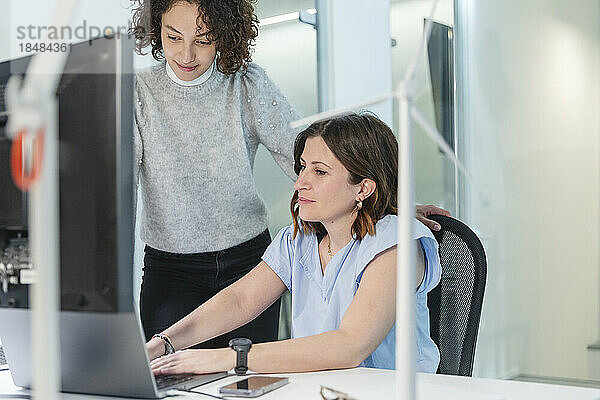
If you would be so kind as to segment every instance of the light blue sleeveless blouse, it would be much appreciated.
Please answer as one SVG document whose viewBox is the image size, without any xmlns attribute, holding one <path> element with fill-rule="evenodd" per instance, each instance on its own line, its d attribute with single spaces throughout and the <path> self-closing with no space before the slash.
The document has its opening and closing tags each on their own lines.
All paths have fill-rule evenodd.
<svg viewBox="0 0 600 400">
<path fill-rule="evenodd" d="M 377 255 L 398 243 L 397 230 L 397 215 L 388 215 L 376 223 L 376 236 L 367 235 L 360 241 L 353 239 L 343 248 L 337 252 L 328 264 L 323 275 L 319 258 L 317 237 L 314 233 L 306 234 L 300 233 L 293 239 L 293 226 L 282 228 L 264 254 L 263 259 L 280 278 L 290 291 L 292 298 L 292 338 L 303 337 L 337 329 L 359 286 L 364 270 Z M 429 335 L 429 314 L 427 304 L 427 293 L 439 283 L 441 274 L 437 243 L 431 231 L 414 218 L 413 223 L 414 239 L 418 239 L 424 251 L 426 260 L 425 277 L 416 292 L 416 315 L 417 371 L 435 373 L 439 362 L 439 351 Z M 365 367 L 395 369 L 395 325 L 375 351 L 359 365 Z"/>
</svg>

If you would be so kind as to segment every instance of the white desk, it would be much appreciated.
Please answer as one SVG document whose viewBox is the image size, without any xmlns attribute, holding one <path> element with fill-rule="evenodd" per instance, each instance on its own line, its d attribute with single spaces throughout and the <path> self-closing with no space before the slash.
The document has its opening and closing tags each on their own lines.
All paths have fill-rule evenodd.
<svg viewBox="0 0 600 400">
<path fill-rule="evenodd" d="M 511 400 L 515 399 L 574 400 L 600 400 L 600 390 L 594 389 L 498 380 L 440 375 L 417 374 L 418 400 L 436 399 L 453 400 Z M 348 370 L 284 375 L 276 374 L 280 376 L 290 376 L 290 384 L 258 398 L 262 400 L 283 399 L 287 400 L 306 399 L 320 400 L 319 389 L 322 384 L 345 392 L 360 400 L 365 399 L 393 399 L 395 388 L 394 371 L 362 368 Z M 19 394 L 18 388 L 14 387 L 8 371 L 1 371 L 0 376 L 0 394 Z M 234 375 L 201 387 L 195 390 L 217 395 L 219 387 L 240 379 Z M 115 400 L 114 397 L 87 396 L 72 394 L 63 394 L 62 398 L 66 400 L 81 399 L 100 399 Z M 192 399 L 211 399 L 209 397 L 184 393 L 173 399 L 187 398 Z"/>
</svg>

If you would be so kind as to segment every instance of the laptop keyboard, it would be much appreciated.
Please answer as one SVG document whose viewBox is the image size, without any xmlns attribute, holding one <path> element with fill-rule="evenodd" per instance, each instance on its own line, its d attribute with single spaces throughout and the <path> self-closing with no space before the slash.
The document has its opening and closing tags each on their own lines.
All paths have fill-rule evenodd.
<svg viewBox="0 0 600 400">
<path fill-rule="evenodd" d="M 155 376 L 156 385 L 159 390 L 176 385 L 179 385 L 188 381 L 194 379 L 195 375 L 180 374 L 182 375 L 159 375 Z"/>
<path fill-rule="evenodd" d="M 189 381 L 193 379 L 197 375 L 184 374 L 179 375 L 161 375 L 155 376 L 156 385 L 159 390 L 162 389 L 182 384 Z M 0 367 L 4 366 L 7 362 L 5 356 L 2 346 L 0 346 Z"/>
</svg>

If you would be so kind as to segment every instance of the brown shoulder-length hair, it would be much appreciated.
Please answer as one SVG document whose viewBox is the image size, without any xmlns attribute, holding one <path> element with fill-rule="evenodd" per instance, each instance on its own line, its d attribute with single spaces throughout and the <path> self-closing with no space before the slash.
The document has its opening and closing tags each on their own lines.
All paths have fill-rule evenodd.
<svg viewBox="0 0 600 400">
<path fill-rule="evenodd" d="M 359 114 L 353 113 L 314 123 L 297 135 L 294 147 L 294 170 L 299 176 L 301 169 L 300 158 L 304 150 L 307 138 L 321 137 L 332 152 L 349 172 L 350 176 L 350 183 L 354 185 L 359 183 L 366 178 L 373 180 L 376 184 L 375 191 L 362 202 L 363 206 L 358 212 L 357 217 L 352 226 L 352 233 L 359 241 L 368 234 L 375 235 L 375 224 L 387 214 L 397 214 L 398 160 L 398 143 L 390 128 L 383 122 L 372 114 L 365 112 Z M 291 210 L 294 227 L 294 238 L 301 227 L 303 232 L 315 232 L 318 236 L 326 234 L 325 229 L 321 223 L 304 221 L 299 218 L 298 201 L 298 194 L 296 190 L 291 201 Z"/>
<path fill-rule="evenodd" d="M 208 28 L 207 39 L 214 42 L 218 53 L 217 62 L 217 69 L 221 72 L 228 75 L 236 73 L 240 69 L 245 70 L 252 59 L 251 49 L 258 34 L 258 19 L 254 12 L 253 3 L 257 0 L 131 0 L 133 4 L 133 16 L 132 25 L 129 31 L 135 38 L 135 49 L 138 54 L 144 55 L 144 49 L 151 45 L 151 52 L 154 58 L 159 61 L 164 58 L 163 47 L 161 37 L 161 27 L 162 15 L 178 2 L 183 1 L 197 5 L 203 24 Z"/>
</svg>

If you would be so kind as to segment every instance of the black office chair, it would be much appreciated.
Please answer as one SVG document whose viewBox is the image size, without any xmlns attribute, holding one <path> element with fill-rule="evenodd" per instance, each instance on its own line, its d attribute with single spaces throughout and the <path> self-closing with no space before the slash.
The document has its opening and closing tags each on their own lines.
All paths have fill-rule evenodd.
<svg viewBox="0 0 600 400">
<path fill-rule="evenodd" d="M 484 249 L 478 237 L 468 226 L 456 219 L 440 215 L 433 215 L 428 217 L 441 225 L 441 231 L 433 233 L 438 242 L 442 273 L 440 284 L 428 294 L 428 305 L 430 316 L 430 335 L 440 350 L 441 359 L 437 373 L 456 375 L 471 376 L 487 273 L 487 264 Z"/>
</svg>

